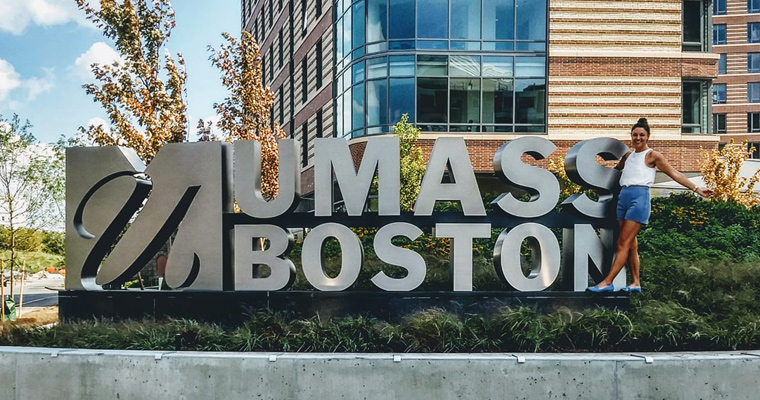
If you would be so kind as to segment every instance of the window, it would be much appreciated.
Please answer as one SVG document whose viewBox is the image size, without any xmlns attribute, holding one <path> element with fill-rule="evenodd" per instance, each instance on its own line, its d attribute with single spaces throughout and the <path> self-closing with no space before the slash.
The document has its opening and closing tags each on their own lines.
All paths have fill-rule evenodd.
<svg viewBox="0 0 760 400">
<path fill-rule="evenodd" d="M 706 51 L 706 32 L 705 28 L 708 24 L 706 19 L 708 14 L 704 8 L 702 0 L 684 0 L 682 10 L 682 47 L 684 51 Z"/>
<path fill-rule="evenodd" d="M 389 35 L 390 39 L 405 39 L 414 38 L 415 34 L 415 0 L 388 0 L 390 12 L 389 15 Z"/>
<path fill-rule="evenodd" d="M 280 86 L 279 91 L 279 97 L 278 101 L 279 109 L 279 123 L 281 128 L 284 123 L 284 84 Z"/>
<path fill-rule="evenodd" d="M 721 74 L 726 74 L 727 59 L 727 55 L 724 53 L 720 54 L 719 53 L 718 73 Z"/>
<path fill-rule="evenodd" d="M 269 25 L 272 26 L 273 24 L 273 12 L 274 8 L 272 2 L 272 0 L 270 0 L 269 3 L 268 15 L 269 19 Z"/>
<path fill-rule="evenodd" d="M 748 53 L 747 62 L 747 72 L 750 73 L 756 73 L 760 72 L 760 53 Z"/>
<path fill-rule="evenodd" d="M 713 132 L 717 134 L 721 134 L 726 133 L 726 114 L 713 114 Z"/>
<path fill-rule="evenodd" d="M 726 44 L 726 24 L 717 24 L 713 26 L 713 45 L 721 45 Z"/>
<path fill-rule="evenodd" d="M 278 34 L 279 51 L 278 54 L 278 68 L 282 68 L 283 64 L 284 46 L 283 33 L 283 29 L 281 28 Z"/>
<path fill-rule="evenodd" d="M 265 67 L 266 67 L 266 60 L 265 56 L 262 56 L 262 72 L 261 70 L 262 85 L 266 86 L 266 73 L 267 71 Z"/>
<path fill-rule="evenodd" d="M 747 12 L 750 13 L 756 13 L 760 12 L 760 0 L 748 0 L 747 3 Z"/>
<path fill-rule="evenodd" d="M 316 114 L 316 137 L 318 138 L 322 138 L 323 136 L 323 116 L 322 109 L 319 109 Z"/>
<path fill-rule="evenodd" d="M 302 103 L 306 103 L 308 96 L 308 72 L 307 57 L 306 55 L 302 61 Z"/>
<path fill-rule="evenodd" d="M 322 43 L 319 39 L 316 44 L 316 50 L 315 48 L 316 56 L 316 87 L 319 88 L 322 86 L 322 81 L 323 67 L 322 62 L 323 54 Z"/>
<path fill-rule="evenodd" d="M 747 103 L 760 103 L 760 82 L 752 82 L 747 84 Z"/>
<path fill-rule="evenodd" d="M 306 36 L 307 29 L 308 25 L 307 8 L 307 0 L 303 0 L 301 1 L 302 21 L 302 36 Z"/>
<path fill-rule="evenodd" d="M 750 43 L 760 43 L 760 23 L 748 23 L 747 26 L 747 42 Z"/>
<path fill-rule="evenodd" d="M 417 0 L 417 7 L 420 12 L 417 18 L 417 37 L 422 38 L 446 38 L 448 34 L 448 1 L 430 0 Z"/>
<path fill-rule="evenodd" d="M 308 164 L 308 122 L 304 122 L 302 126 L 302 167 L 306 167 Z"/>
<path fill-rule="evenodd" d="M 682 84 L 682 133 L 706 133 L 708 104 L 707 103 L 707 81 L 684 81 Z M 717 83 L 714 87 L 718 87 Z"/>
<path fill-rule="evenodd" d="M 726 14 L 726 0 L 714 0 L 713 3 L 713 15 L 722 15 Z"/>
<path fill-rule="evenodd" d="M 713 99 L 712 104 L 726 104 L 726 84 L 713 84 Z"/>
<path fill-rule="evenodd" d="M 316 10 L 315 12 L 317 17 L 321 16 L 322 12 L 322 0 L 317 0 L 316 3 Z"/>
<path fill-rule="evenodd" d="M 749 133 L 760 133 L 760 113 L 748 113 L 748 122 L 747 124 L 748 128 L 747 128 Z"/>
<path fill-rule="evenodd" d="M 749 154 L 749 158 L 753 159 L 757 159 L 760 158 L 760 143 L 754 142 L 748 142 L 747 145 L 747 151 Z"/>
</svg>

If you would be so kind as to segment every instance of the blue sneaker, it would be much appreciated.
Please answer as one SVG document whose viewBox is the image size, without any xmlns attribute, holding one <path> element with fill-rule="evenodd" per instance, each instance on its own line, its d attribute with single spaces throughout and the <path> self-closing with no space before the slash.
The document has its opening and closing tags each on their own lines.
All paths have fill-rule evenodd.
<svg viewBox="0 0 760 400">
<path fill-rule="evenodd" d="M 600 289 L 598 285 L 597 285 L 590 287 L 587 288 L 586 291 L 594 293 L 610 292 L 614 291 L 614 285 L 610 285 Z"/>
<path fill-rule="evenodd" d="M 641 287 L 632 287 L 628 286 L 621 289 L 621 291 L 623 291 L 629 293 L 641 293 L 642 290 Z"/>
</svg>

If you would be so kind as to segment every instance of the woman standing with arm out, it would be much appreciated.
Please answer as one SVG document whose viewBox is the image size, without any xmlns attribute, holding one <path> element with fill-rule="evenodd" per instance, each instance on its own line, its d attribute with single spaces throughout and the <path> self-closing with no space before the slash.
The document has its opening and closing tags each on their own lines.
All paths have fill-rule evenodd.
<svg viewBox="0 0 760 400">
<path fill-rule="evenodd" d="M 617 217 L 620 230 L 613 264 L 607 277 L 596 285 L 588 288 L 587 291 L 598 293 L 613 291 L 614 287 L 612 283 L 627 261 L 631 270 L 632 280 L 630 286 L 621 289 L 628 292 L 641 292 L 640 275 L 640 265 L 636 237 L 642 226 L 648 223 L 651 210 L 649 188 L 654 182 L 656 169 L 660 170 L 680 184 L 703 197 L 712 196 L 713 190 L 699 188 L 684 175 L 672 167 L 661 153 L 653 150 L 647 146 L 650 135 L 650 129 L 646 118 L 640 118 L 631 131 L 632 150 L 624 156 L 615 168 L 623 171 L 620 180 L 621 190 L 619 196 L 617 208 Z"/>
</svg>

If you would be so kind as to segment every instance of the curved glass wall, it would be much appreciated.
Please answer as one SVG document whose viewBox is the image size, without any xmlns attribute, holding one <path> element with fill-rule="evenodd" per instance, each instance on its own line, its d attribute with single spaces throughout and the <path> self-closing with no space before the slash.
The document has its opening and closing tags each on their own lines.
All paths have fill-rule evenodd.
<svg viewBox="0 0 760 400">
<path fill-rule="evenodd" d="M 355 137 L 388 132 L 404 113 L 409 113 L 409 120 L 425 131 L 450 132 L 546 132 L 546 73 L 547 1 L 540 0 L 336 0 L 335 5 L 335 69 L 336 127 L 338 135 Z"/>
</svg>

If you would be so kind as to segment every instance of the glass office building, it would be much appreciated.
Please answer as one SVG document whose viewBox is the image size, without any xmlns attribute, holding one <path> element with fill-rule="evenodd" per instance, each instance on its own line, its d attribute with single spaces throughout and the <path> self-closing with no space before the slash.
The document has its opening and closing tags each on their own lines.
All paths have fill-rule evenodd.
<svg viewBox="0 0 760 400">
<path fill-rule="evenodd" d="M 546 1 L 462 0 L 441 1 L 431 0 L 346 0 L 337 2 L 335 27 L 336 61 L 336 129 L 339 136 L 356 137 L 389 132 L 391 127 L 404 113 L 424 131 L 439 132 L 546 132 L 547 5 Z"/>
<path fill-rule="evenodd" d="M 464 136 L 476 172 L 492 174 L 492 154 L 506 141 L 525 135 L 541 135 L 558 145 L 557 155 L 562 155 L 579 140 L 603 136 L 627 140 L 633 123 L 646 116 L 653 128 L 653 144 L 682 170 L 698 171 L 698 157 L 682 154 L 698 154 L 699 149 L 717 147 L 719 138 L 714 134 L 711 116 L 712 81 L 725 62 L 709 50 L 713 43 L 712 0 L 617 1 L 607 0 L 241 0 L 241 26 L 252 33 L 261 47 L 265 82 L 276 94 L 271 117 L 301 144 L 303 193 L 310 191 L 314 139 L 327 136 L 346 138 L 357 156 L 361 154 L 366 137 L 388 134 L 404 113 L 422 132 L 418 143 L 428 152 L 435 138 L 444 135 Z"/>
</svg>

